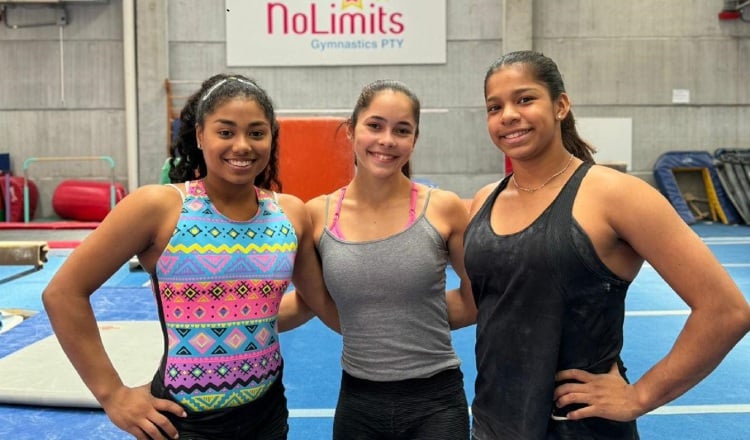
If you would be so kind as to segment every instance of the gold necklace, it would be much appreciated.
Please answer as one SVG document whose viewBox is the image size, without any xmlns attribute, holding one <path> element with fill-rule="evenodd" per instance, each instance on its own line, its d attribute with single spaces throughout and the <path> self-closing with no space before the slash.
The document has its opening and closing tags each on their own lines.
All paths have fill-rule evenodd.
<svg viewBox="0 0 750 440">
<path fill-rule="evenodd" d="M 518 184 L 515 178 L 515 172 L 511 176 L 511 180 L 516 188 L 522 191 L 532 193 L 543 188 L 551 181 L 565 172 L 569 167 L 572 162 L 574 156 L 571 153 L 569 159 L 566 165 L 562 169 L 551 176 L 544 182 L 540 185 L 536 187 L 532 188 L 523 187 Z"/>
</svg>

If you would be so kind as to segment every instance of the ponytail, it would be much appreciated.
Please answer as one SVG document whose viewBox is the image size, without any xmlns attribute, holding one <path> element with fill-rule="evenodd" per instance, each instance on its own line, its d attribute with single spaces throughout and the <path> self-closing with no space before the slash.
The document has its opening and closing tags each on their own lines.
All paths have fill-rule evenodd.
<svg viewBox="0 0 750 440">
<path fill-rule="evenodd" d="M 573 113 L 570 109 L 567 115 L 561 122 L 561 134 L 563 144 L 566 150 L 582 161 L 590 163 L 595 163 L 593 155 L 596 151 L 595 148 L 590 145 L 581 138 L 577 131 Z"/>
</svg>

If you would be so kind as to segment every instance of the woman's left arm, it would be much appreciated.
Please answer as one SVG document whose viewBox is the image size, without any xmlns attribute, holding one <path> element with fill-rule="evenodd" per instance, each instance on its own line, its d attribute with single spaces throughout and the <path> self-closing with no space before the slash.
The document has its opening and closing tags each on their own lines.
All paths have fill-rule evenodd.
<svg viewBox="0 0 750 440">
<path fill-rule="evenodd" d="M 678 216 L 675 210 L 659 192 L 638 178 L 626 176 L 614 186 L 620 189 L 608 191 L 615 196 L 598 202 L 608 205 L 606 218 L 618 238 L 628 243 L 633 250 L 650 264 L 691 309 L 689 316 L 669 353 L 632 385 L 625 384 L 616 371 L 603 375 L 591 375 L 576 369 L 558 373 L 557 380 L 573 379 L 584 383 L 580 384 L 571 383 L 558 387 L 555 396 L 560 407 L 573 403 L 588 403 L 587 407 L 571 412 L 568 417 L 574 419 L 596 416 L 617 420 L 632 420 L 675 399 L 697 384 L 714 370 L 725 356 L 750 329 L 750 306 L 738 287 L 707 246 L 691 228 Z"/>
<path fill-rule="evenodd" d="M 465 231 L 469 221 L 469 212 L 465 202 L 452 192 L 447 191 L 433 190 L 434 203 L 438 217 L 435 221 L 431 220 L 435 224 L 444 225 L 447 236 L 447 241 L 450 263 L 453 269 L 460 280 L 460 288 L 448 290 L 446 296 L 449 322 L 452 330 L 475 324 L 477 311 L 475 302 L 472 292 L 471 285 L 465 270 L 463 239 Z"/>
</svg>

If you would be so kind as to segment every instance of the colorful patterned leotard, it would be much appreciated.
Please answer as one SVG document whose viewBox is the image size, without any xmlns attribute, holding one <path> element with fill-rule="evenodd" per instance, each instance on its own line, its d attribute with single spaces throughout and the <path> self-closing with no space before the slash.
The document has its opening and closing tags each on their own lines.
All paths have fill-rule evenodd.
<svg viewBox="0 0 750 440">
<path fill-rule="evenodd" d="M 187 182 L 182 210 L 173 235 L 158 261 L 153 281 L 166 342 L 165 353 L 155 378 L 163 378 L 166 392 L 189 411 L 198 412 L 239 406 L 258 399 L 281 374 L 283 363 L 278 341 L 277 316 L 281 298 L 290 283 L 298 241 L 292 225 L 277 202 L 273 193 L 255 188 L 259 204 L 259 211 L 250 221 L 232 221 L 216 210 L 206 194 L 203 180 Z"/>
</svg>

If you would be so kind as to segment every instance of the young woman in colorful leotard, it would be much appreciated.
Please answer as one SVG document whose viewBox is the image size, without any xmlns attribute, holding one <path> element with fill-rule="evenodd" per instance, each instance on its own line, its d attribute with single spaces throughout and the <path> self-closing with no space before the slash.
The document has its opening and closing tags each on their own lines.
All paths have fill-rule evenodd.
<svg viewBox="0 0 750 440">
<path fill-rule="evenodd" d="M 94 232 L 70 255 L 42 294 L 55 333 L 72 364 L 114 424 L 138 439 L 180 438 L 185 439 L 285 439 L 288 429 L 278 332 L 294 327 L 309 318 L 313 309 L 331 328 L 338 329 L 336 310 L 325 292 L 305 206 L 298 198 L 273 191 L 280 188 L 277 178 L 278 125 L 270 98 L 256 83 L 243 76 L 218 75 L 208 79 L 187 104 L 183 116 L 189 123 L 192 112 L 196 125 L 181 128 L 180 160 L 172 174 L 172 181 L 185 183 L 143 186 L 121 201 Z M 133 388 L 123 385 L 103 347 L 88 297 L 135 254 L 143 268 L 150 274 L 165 343 L 163 358 L 151 383 Z M 292 280 L 297 288 L 295 295 L 283 295 Z"/>
</svg>

